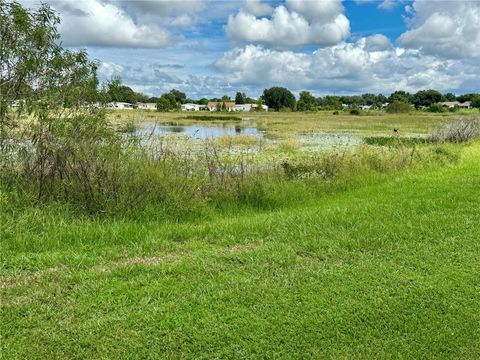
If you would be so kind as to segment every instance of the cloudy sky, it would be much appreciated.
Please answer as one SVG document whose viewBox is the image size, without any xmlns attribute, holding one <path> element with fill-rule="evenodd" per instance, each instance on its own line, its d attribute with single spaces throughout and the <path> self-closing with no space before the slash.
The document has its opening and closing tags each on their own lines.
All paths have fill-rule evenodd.
<svg viewBox="0 0 480 360">
<path fill-rule="evenodd" d="M 302 90 L 308 90 L 317 95 L 334 94 L 352 94 L 370 92 L 388 94 L 396 90 L 414 91 L 430 88 L 457 93 L 480 92 L 480 1 L 390 0 L 377 1 L 371 0 L 342 1 L 338 0 L 154 0 L 44 0 L 60 13 L 62 20 L 61 30 L 63 45 L 74 48 L 86 48 L 92 58 L 101 62 L 99 72 L 103 80 L 119 75 L 124 83 L 143 93 L 157 95 L 174 88 L 184 91 L 192 98 L 234 95 L 236 91 L 244 91 L 250 96 L 258 96 L 267 86 L 285 86 L 297 93 Z M 24 5 L 33 7 L 39 3 L 32 0 L 23 0 Z"/>
</svg>

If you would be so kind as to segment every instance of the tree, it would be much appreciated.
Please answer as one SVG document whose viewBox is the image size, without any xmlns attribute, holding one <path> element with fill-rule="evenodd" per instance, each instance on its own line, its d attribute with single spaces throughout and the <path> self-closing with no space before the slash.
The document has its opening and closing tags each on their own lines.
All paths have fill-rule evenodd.
<svg viewBox="0 0 480 360">
<path fill-rule="evenodd" d="M 171 96 L 172 94 L 175 99 L 175 102 L 180 105 L 186 103 L 187 96 L 186 95 L 186 94 L 178 90 L 174 89 L 173 88 L 170 92 Z"/>
<path fill-rule="evenodd" d="M 340 97 L 336 96 L 327 96 L 323 98 L 318 98 L 317 101 L 319 104 L 323 109 L 334 110 L 341 110 L 342 108 L 342 102 Z"/>
<path fill-rule="evenodd" d="M 245 104 L 246 102 L 246 97 L 245 93 L 237 92 L 235 98 L 235 103 L 238 104 Z"/>
<path fill-rule="evenodd" d="M 471 107 L 474 108 L 480 109 L 480 95 L 478 95 L 476 96 L 471 99 Z"/>
<path fill-rule="evenodd" d="M 47 4 L 41 4 L 37 9 L 25 9 L 19 3 L 0 0 L 0 156 L 0 181 L 8 175 L 18 177 L 28 174 L 24 179 L 37 191 L 37 202 L 50 197 L 69 202 L 79 198 L 84 209 L 91 210 L 95 199 L 96 189 L 104 189 L 108 187 L 103 181 L 111 176 L 98 176 L 106 173 L 108 165 L 105 156 L 113 151 L 118 138 L 106 118 L 104 111 L 92 104 L 100 99 L 98 91 L 97 64 L 89 60 L 86 51 L 73 51 L 62 48 L 57 28 L 60 18 Z M 26 131 L 20 132 L 10 131 L 19 125 L 20 118 L 27 109 L 30 121 L 22 124 Z M 12 109 L 14 102 L 21 105 Z"/>
<path fill-rule="evenodd" d="M 467 101 L 471 101 L 475 98 L 479 96 L 480 96 L 480 94 L 472 93 L 468 94 L 466 94 L 458 96 L 457 99 L 460 103 L 463 103 Z"/>
<path fill-rule="evenodd" d="M 296 102 L 295 96 L 287 89 L 282 87 L 272 87 L 272 88 L 264 90 L 263 95 L 264 100 L 266 105 L 270 108 L 278 111 L 283 108 L 288 108 L 292 110 L 296 109 L 295 108 Z"/>
<path fill-rule="evenodd" d="M 302 91 L 299 95 L 299 100 L 297 103 L 297 110 L 300 111 L 310 111 L 315 109 L 316 107 L 317 100 L 316 99 L 310 92 L 306 91 Z"/>
<path fill-rule="evenodd" d="M 395 92 L 391 94 L 388 98 L 388 102 L 391 103 L 397 101 L 405 103 L 411 103 L 412 96 L 410 93 L 403 91 L 395 91 Z"/>
<path fill-rule="evenodd" d="M 150 98 L 143 94 L 136 92 L 128 86 L 122 84 L 122 81 L 120 77 L 115 77 L 107 83 L 106 97 L 105 101 L 120 102 L 126 102 L 132 104 L 139 102 L 149 102 Z M 150 102 L 155 102 L 158 100 L 156 99 Z"/>
<path fill-rule="evenodd" d="M 446 93 L 444 96 L 445 101 L 449 101 L 452 102 L 457 100 L 455 95 L 452 93 Z"/>
<path fill-rule="evenodd" d="M 256 103 L 256 107 L 252 108 L 255 110 L 253 111 L 262 112 L 264 111 L 263 104 L 264 106 L 263 98 L 261 97 L 259 97 L 257 101 L 252 101 L 251 103 L 255 102 Z"/>
<path fill-rule="evenodd" d="M 417 109 L 423 107 L 429 107 L 433 104 L 435 104 L 443 100 L 443 95 L 439 92 L 435 90 L 422 90 L 413 95 L 411 102 L 414 104 Z"/>
<path fill-rule="evenodd" d="M 227 95 L 223 95 L 225 96 L 222 96 L 221 101 L 224 102 L 231 102 L 231 98 Z"/>
<path fill-rule="evenodd" d="M 174 111 L 179 109 L 181 105 L 181 103 L 177 102 L 177 98 L 176 98 L 174 93 L 172 91 L 164 94 L 158 99 L 157 104 L 157 110 L 166 112 L 169 111 Z"/>
</svg>

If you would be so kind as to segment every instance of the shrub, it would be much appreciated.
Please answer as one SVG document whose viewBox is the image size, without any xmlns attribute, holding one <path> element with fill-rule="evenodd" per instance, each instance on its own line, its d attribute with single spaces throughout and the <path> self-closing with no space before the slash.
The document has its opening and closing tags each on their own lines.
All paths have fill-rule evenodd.
<svg viewBox="0 0 480 360">
<path fill-rule="evenodd" d="M 431 141 L 436 142 L 452 142 L 457 143 L 462 142 L 466 142 L 476 138 L 480 137 L 480 118 L 468 118 L 462 117 L 452 122 L 448 122 L 443 124 L 431 137 Z"/>
<path fill-rule="evenodd" d="M 350 111 L 351 116 L 352 115 L 361 115 L 362 113 L 363 112 L 359 109 L 356 108 L 352 109 Z"/>
<path fill-rule="evenodd" d="M 448 111 L 449 110 L 439 104 L 432 104 L 428 109 L 429 112 L 438 113 L 443 113 Z"/>
<path fill-rule="evenodd" d="M 411 111 L 412 109 L 411 105 L 407 103 L 399 101 L 396 100 L 387 106 L 386 111 L 389 113 L 407 113 Z"/>
</svg>

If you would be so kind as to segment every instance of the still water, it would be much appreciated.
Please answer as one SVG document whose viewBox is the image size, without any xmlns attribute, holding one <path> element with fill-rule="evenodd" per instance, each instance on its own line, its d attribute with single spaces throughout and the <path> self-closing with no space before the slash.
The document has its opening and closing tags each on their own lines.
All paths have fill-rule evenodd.
<svg viewBox="0 0 480 360">
<path fill-rule="evenodd" d="M 220 126 L 190 125 L 160 125 L 156 123 L 143 123 L 145 124 L 138 125 L 135 130 L 135 135 L 143 137 L 148 136 L 159 136 L 176 133 L 185 135 L 195 139 L 201 140 L 210 139 L 227 135 L 231 136 L 242 135 L 253 135 L 263 137 L 264 134 L 254 126 L 242 127 L 229 124 L 228 125 Z"/>
</svg>

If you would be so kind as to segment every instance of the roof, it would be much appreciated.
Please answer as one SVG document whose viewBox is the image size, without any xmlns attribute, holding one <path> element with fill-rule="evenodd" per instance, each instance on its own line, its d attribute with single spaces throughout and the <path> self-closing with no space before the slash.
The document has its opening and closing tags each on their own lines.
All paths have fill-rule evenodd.
<svg viewBox="0 0 480 360">
<path fill-rule="evenodd" d="M 449 106 L 459 105 L 460 103 L 457 101 L 449 101 L 445 102 L 440 102 L 437 104 Z"/>
</svg>

